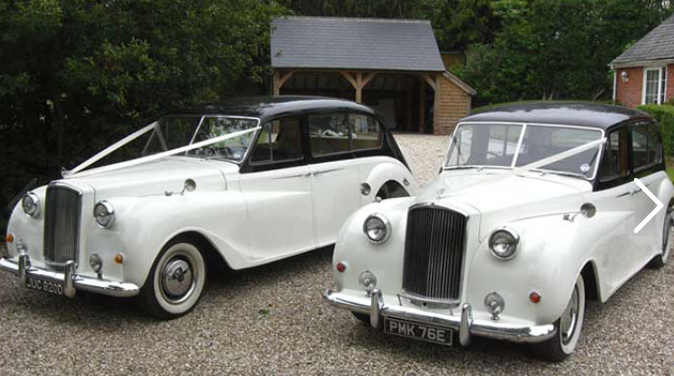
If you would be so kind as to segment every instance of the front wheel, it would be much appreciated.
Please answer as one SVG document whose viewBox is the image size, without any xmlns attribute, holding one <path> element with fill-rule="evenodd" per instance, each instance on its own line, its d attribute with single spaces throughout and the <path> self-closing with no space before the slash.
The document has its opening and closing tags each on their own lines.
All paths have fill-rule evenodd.
<svg viewBox="0 0 674 376">
<path fill-rule="evenodd" d="M 206 274 L 206 268 L 204 258 L 198 247 L 191 243 L 178 239 L 168 243 L 162 250 L 157 258 L 147 279 L 139 295 L 139 303 L 144 310 L 158 318 L 168 320 L 183 316 L 194 308 L 201 296 L 205 284 Z"/>
<path fill-rule="evenodd" d="M 569 302 L 565 310 L 560 318 L 555 323 L 556 334 L 551 338 L 534 346 L 533 351 L 536 356 L 547 361 L 559 362 L 567 358 L 575 349 L 580 337 L 584 321 L 585 305 L 585 289 L 583 277 L 579 275 L 575 285 Z"/>
</svg>

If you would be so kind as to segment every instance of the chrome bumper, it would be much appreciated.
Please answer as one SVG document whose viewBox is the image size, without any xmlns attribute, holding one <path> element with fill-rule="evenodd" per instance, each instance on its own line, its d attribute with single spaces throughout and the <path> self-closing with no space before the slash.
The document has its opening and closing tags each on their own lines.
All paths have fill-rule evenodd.
<svg viewBox="0 0 674 376">
<path fill-rule="evenodd" d="M 451 329 L 458 332 L 461 346 L 468 346 L 472 335 L 520 343 L 534 343 L 544 341 L 552 337 L 557 333 L 553 324 L 533 326 L 514 325 L 490 320 L 477 320 L 473 319 L 471 304 L 463 304 L 461 317 L 452 316 L 399 305 L 388 305 L 384 303 L 381 291 L 375 288 L 370 297 L 358 297 L 329 290 L 325 290 L 323 296 L 325 301 L 336 307 L 363 314 L 369 314 L 372 327 L 379 329 L 383 328 L 384 318 L 390 318 L 434 325 Z"/>
<path fill-rule="evenodd" d="M 137 295 L 140 290 L 135 284 L 118 282 L 82 276 L 75 273 L 75 265 L 73 261 L 66 262 L 65 272 L 59 272 L 40 269 L 31 266 L 30 260 L 28 254 L 23 254 L 14 259 L 0 258 L 0 270 L 6 271 L 18 276 L 21 281 L 26 284 L 28 277 L 39 280 L 46 281 L 63 285 L 63 295 L 69 298 L 74 298 L 76 294 L 76 290 L 82 290 L 117 297 L 129 297 Z"/>
</svg>

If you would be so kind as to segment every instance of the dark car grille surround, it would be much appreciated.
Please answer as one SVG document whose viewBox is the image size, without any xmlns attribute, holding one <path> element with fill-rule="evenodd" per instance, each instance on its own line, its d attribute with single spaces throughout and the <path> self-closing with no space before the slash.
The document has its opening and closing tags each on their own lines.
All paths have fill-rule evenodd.
<svg viewBox="0 0 674 376">
<path fill-rule="evenodd" d="M 44 255 L 46 263 L 58 269 L 59 265 L 71 260 L 77 262 L 77 258 L 79 250 L 79 239 L 82 197 L 81 192 L 68 186 L 51 184 L 47 189 L 45 207 L 46 205 L 44 227 Z"/>
<path fill-rule="evenodd" d="M 403 267 L 403 294 L 409 296 L 433 302 L 444 303 L 459 303 L 465 251 L 465 242 L 468 216 L 444 207 L 430 204 L 424 204 L 410 208 L 408 214 Z"/>
</svg>

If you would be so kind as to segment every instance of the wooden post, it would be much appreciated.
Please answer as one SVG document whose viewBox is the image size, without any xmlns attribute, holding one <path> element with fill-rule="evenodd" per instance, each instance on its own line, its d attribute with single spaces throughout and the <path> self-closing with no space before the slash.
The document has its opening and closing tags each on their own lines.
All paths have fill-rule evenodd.
<svg viewBox="0 0 674 376">
<path fill-rule="evenodd" d="M 358 104 L 362 102 L 362 91 L 365 86 L 376 76 L 376 73 L 371 73 L 364 77 L 363 76 L 362 72 L 357 72 L 355 78 L 350 72 L 341 71 L 342 76 L 346 78 L 350 82 L 352 86 L 355 90 L 355 100 Z"/>
<path fill-rule="evenodd" d="M 273 88 L 274 92 L 273 94 L 274 96 L 278 96 L 280 95 L 280 91 L 282 87 L 287 81 L 287 80 L 291 78 L 294 72 L 291 71 L 286 73 L 282 75 L 281 74 L 280 72 L 276 71 L 275 73 L 274 71 L 273 82 Z"/>
</svg>

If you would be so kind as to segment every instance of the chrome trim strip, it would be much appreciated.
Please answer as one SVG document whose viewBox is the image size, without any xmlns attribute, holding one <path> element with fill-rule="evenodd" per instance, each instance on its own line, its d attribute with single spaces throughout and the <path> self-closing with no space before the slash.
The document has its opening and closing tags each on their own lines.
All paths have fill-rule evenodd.
<svg viewBox="0 0 674 376">
<path fill-rule="evenodd" d="M 477 320 L 472 318 L 472 309 L 469 303 L 463 304 L 462 313 L 460 317 L 439 313 L 431 312 L 411 307 L 387 304 L 381 297 L 372 298 L 365 295 L 358 297 L 326 289 L 323 294 L 324 300 L 329 304 L 338 308 L 345 309 L 359 313 L 370 314 L 371 323 L 383 323 L 383 319 L 388 317 L 401 320 L 435 325 L 458 331 L 461 344 L 469 343 L 471 335 L 520 343 L 538 343 L 553 337 L 557 332 L 553 324 L 526 326 L 486 320 Z"/>
<path fill-rule="evenodd" d="M 18 256 L 18 260 L 0 258 L 0 270 L 8 272 L 18 276 L 25 283 L 27 277 L 50 281 L 64 285 L 64 295 L 70 298 L 74 298 L 77 290 L 87 291 L 115 297 L 131 297 L 136 295 L 140 292 L 140 288 L 136 284 L 105 280 L 78 275 L 75 272 L 75 266 L 73 261 L 66 262 L 65 273 L 40 269 L 30 266 L 30 261 L 27 254 Z"/>
</svg>

